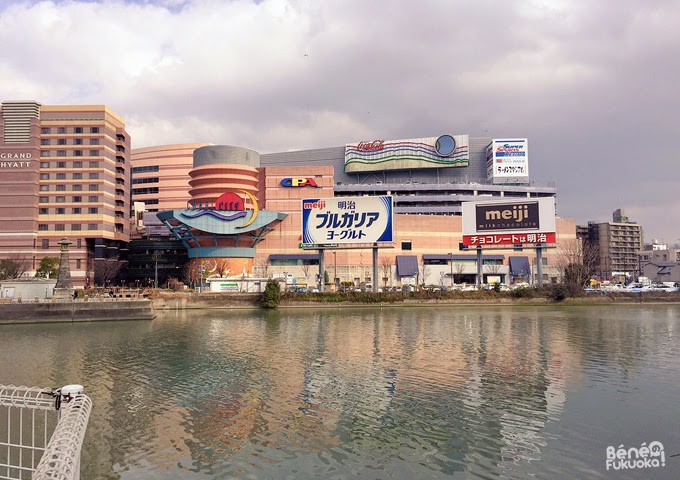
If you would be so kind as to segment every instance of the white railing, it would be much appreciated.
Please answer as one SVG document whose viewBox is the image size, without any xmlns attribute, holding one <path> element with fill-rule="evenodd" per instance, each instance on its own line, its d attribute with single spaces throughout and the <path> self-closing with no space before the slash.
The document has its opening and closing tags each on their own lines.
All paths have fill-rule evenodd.
<svg viewBox="0 0 680 480">
<path fill-rule="evenodd" d="M 75 480 L 80 476 L 80 453 L 93 402 L 83 393 L 82 385 L 70 385 L 57 390 L 34 387 L 0 385 L 0 479 L 52 479 Z"/>
</svg>

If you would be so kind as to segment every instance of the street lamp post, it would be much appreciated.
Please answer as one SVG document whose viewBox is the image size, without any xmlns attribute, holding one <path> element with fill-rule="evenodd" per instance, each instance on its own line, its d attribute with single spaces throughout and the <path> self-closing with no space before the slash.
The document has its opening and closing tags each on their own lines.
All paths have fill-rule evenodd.
<svg viewBox="0 0 680 480">
<path fill-rule="evenodd" d="M 453 252 L 449 253 L 450 257 L 450 272 L 451 284 L 451 288 L 453 288 L 454 283 L 453 270 Z"/>
<path fill-rule="evenodd" d="M 337 269 L 337 257 L 336 253 L 338 253 L 334 251 L 333 253 L 334 259 L 334 278 L 333 283 L 336 291 L 338 290 L 338 286 Z"/>
</svg>

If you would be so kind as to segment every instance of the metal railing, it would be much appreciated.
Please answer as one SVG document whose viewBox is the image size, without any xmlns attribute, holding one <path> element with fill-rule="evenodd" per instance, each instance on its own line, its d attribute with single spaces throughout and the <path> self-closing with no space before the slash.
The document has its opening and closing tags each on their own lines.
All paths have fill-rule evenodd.
<svg viewBox="0 0 680 480">
<path fill-rule="evenodd" d="M 83 394 L 82 385 L 69 385 L 57 390 L 22 386 L 0 385 L 0 479 L 22 480 L 27 479 L 52 479 L 75 480 L 80 478 L 80 454 L 92 406 L 90 398 Z"/>
</svg>

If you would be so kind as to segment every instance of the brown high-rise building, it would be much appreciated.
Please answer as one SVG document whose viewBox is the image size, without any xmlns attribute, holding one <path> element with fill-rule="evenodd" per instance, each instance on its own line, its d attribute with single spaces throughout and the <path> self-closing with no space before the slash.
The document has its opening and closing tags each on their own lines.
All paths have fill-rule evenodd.
<svg viewBox="0 0 680 480">
<path fill-rule="evenodd" d="M 75 286 L 84 286 L 96 280 L 101 283 L 113 280 L 122 264 L 130 234 L 130 141 L 123 119 L 103 105 L 73 106 L 46 106 L 33 101 L 11 101 L 0 104 L 0 259 L 9 259 L 20 264 L 26 275 L 32 276 L 43 257 L 59 257 L 59 239 L 65 237 L 72 241 L 70 256 L 72 277 Z"/>
</svg>

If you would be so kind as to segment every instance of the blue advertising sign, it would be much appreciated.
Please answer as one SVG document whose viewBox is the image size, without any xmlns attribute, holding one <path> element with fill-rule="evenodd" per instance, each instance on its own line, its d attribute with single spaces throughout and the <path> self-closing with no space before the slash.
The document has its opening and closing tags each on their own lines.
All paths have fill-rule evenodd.
<svg viewBox="0 0 680 480">
<path fill-rule="evenodd" d="M 302 199 L 302 243 L 318 245 L 393 242 L 393 202 L 391 196 L 379 196 L 375 197 L 344 197 L 317 199 Z"/>
</svg>

